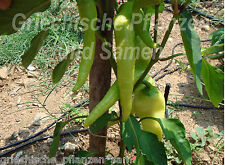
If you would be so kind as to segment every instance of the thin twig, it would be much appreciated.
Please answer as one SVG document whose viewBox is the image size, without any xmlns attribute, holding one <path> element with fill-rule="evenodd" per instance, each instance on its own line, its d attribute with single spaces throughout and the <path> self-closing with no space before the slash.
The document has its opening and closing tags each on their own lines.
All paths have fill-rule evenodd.
<svg viewBox="0 0 225 165">
<path fill-rule="evenodd" d="M 158 29 L 158 24 L 159 20 L 158 22 L 159 10 L 159 5 L 156 5 L 155 8 L 155 19 L 154 34 L 154 42 L 157 43 Z M 155 59 L 156 52 L 156 48 L 153 49 L 153 54 L 152 58 Z"/>
<path fill-rule="evenodd" d="M 48 98 L 51 94 L 56 88 L 59 84 L 56 84 L 48 94 L 43 102 L 43 105 L 46 105 L 46 102 Z"/>
<path fill-rule="evenodd" d="M 158 50 L 157 52 L 154 60 L 151 60 L 144 72 L 137 82 L 134 87 L 134 91 L 135 90 L 139 83 L 140 84 L 142 82 L 148 73 L 149 71 L 152 67 L 158 60 L 161 53 L 165 46 L 170 34 L 172 30 L 176 20 L 174 16 L 173 16 L 171 20 L 167 30 L 164 36 L 163 40 L 161 44 L 161 46 Z"/>
<path fill-rule="evenodd" d="M 165 58 L 159 58 L 159 61 L 166 61 L 174 58 L 175 57 L 186 55 L 185 53 L 177 53 L 179 54 L 175 54 Z"/>
</svg>

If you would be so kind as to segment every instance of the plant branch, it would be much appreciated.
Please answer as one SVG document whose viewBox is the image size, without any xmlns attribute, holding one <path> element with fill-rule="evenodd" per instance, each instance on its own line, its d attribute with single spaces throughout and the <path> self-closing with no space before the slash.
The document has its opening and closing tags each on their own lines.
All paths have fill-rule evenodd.
<svg viewBox="0 0 225 165">
<path fill-rule="evenodd" d="M 111 81 L 111 68 L 110 61 L 111 60 L 107 59 L 107 54 L 102 47 L 104 40 L 103 41 L 99 38 L 96 38 L 95 55 L 91 70 L 89 76 L 89 96 L 90 100 L 89 107 L 89 112 L 93 112 L 92 111 L 96 105 L 100 102 L 107 92 L 110 87 Z M 89 139 L 89 151 L 92 152 L 98 150 L 96 151 L 101 151 L 101 153 L 97 153 L 92 156 L 95 157 L 105 157 L 106 145 L 106 138 L 101 138 L 90 134 Z M 101 27 L 103 22 L 102 19 L 104 19 L 100 16 L 104 13 L 106 14 L 106 19 L 113 19 L 114 13 L 114 6 L 112 1 L 108 0 L 107 1 L 109 2 L 106 2 L 106 0 L 101 0 L 97 1 L 100 2 L 101 8 L 98 7 L 98 17 L 96 17 L 102 21 L 98 22 L 97 21 L 97 25 Z M 112 29 L 105 29 L 101 28 L 100 31 L 101 36 L 102 36 L 107 39 L 105 40 L 112 45 L 113 41 L 113 33 Z M 107 136 L 107 126 L 104 127 L 104 128 L 100 130 L 95 132 L 96 135 L 105 136 Z M 111 7 L 107 7 L 108 4 Z M 105 9 L 109 9 L 108 11 Z M 101 58 L 104 57 L 105 59 Z"/>
<path fill-rule="evenodd" d="M 121 138 L 120 145 L 120 150 L 119 157 L 122 158 L 124 157 L 125 149 L 125 144 L 123 140 Z"/>
<path fill-rule="evenodd" d="M 192 0 L 186 0 L 183 4 L 183 5 L 179 7 L 179 14 L 183 12 L 184 10 L 185 12 L 185 10 L 188 6 L 191 1 Z"/>
<path fill-rule="evenodd" d="M 159 61 L 166 61 L 174 58 L 175 57 L 186 55 L 185 53 L 179 53 L 175 54 L 165 58 L 159 58 Z"/>
<path fill-rule="evenodd" d="M 154 33 L 154 42 L 157 43 L 158 29 L 158 23 L 159 9 L 159 5 L 156 5 L 155 8 L 155 20 Z"/>
<path fill-rule="evenodd" d="M 155 59 L 152 59 L 148 65 L 144 72 L 136 83 L 134 87 L 134 91 L 135 90 L 137 86 L 141 83 L 142 83 L 142 82 L 148 73 L 149 71 L 152 67 L 158 60 L 161 53 L 165 46 L 170 34 L 172 30 L 176 20 L 174 15 L 171 20 L 167 30 L 162 41 L 161 46 L 158 50 L 156 54 Z"/>
<path fill-rule="evenodd" d="M 178 20 L 179 16 L 179 12 L 178 7 L 179 9 L 178 5 L 179 5 L 177 0 L 174 0 L 173 8 L 173 12 L 176 19 L 177 18 Z"/>
<path fill-rule="evenodd" d="M 150 89 L 151 87 L 151 85 L 148 81 L 144 80 L 143 79 L 143 83 L 146 87 L 146 88 Z"/>
<path fill-rule="evenodd" d="M 186 8 L 189 4 L 191 1 L 192 0 L 186 0 L 183 5 L 184 8 Z"/>
<path fill-rule="evenodd" d="M 155 8 L 155 19 L 154 34 L 154 42 L 157 43 L 158 28 L 158 19 L 159 13 L 158 8 L 159 10 L 159 5 L 156 5 Z M 156 54 L 156 48 L 153 49 L 153 54 L 152 58 L 154 59 Z"/>
<path fill-rule="evenodd" d="M 167 41 L 168 41 L 169 36 L 172 30 L 176 20 L 174 15 L 171 20 L 165 35 L 164 36 L 163 40 L 161 44 L 161 47 L 158 49 L 155 60 L 154 60 L 156 63 L 161 53 L 165 46 Z"/>
</svg>

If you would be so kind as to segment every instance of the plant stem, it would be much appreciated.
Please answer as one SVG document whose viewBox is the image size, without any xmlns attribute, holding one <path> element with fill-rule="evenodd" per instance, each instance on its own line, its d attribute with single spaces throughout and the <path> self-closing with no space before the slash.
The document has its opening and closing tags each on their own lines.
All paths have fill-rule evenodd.
<svg viewBox="0 0 225 165">
<path fill-rule="evenodd" d="M 143 79 L 143 83 L 149 90 L 151 87 L 151 85 L 148 81 L 144 80 Z"/>
<path fill-rule="evenodd" d="M 172 30 L 176 20 L 174 16 L 173 16 L 171 20 L 167 30 L 162 41 L 161 46 L 158 50 L 157 52 L 154 60 L 152 59 L 148 65 L 144 72 L 141 76 L 137 82 L 134 87 L 134 91 L 135 90 L 137 86 L 141 83 L 142 83 L 142 82 L 148 73 L 149 71 L 152 67 L 158 60 L 161 53 L 165 46 L 170 34 Z"/>
<path fill-rule="evenodd" d="M 170 34 L 172 30 L 176 20 L 174 15 L 171 20 L 165 35 L 164 34 L 163 42 L 162 40 L 161 46 L 158 50 L 156 55 L 156 59 L 154 60 L 156 63 L 161 53 L 165 46 Z"/>
<path fill-rule="evenodd" d="M 102 40 L 97 37 L 96 39 L 95 56 L 91 71 L 90 70 L 89 79 L 89 97 L 90 101 L 89 106 L 89 112 L 91 112 L 96 105 L 100 102 L 107 92 L 110 87 L 111 79 L 111 67 L 109 59 L 107 60 L 103 60 L 102 56 L 107 57 L 107 53 L 102 49 L 102 44 L 103 44 Z M 98 151 L 102 151 L 99 153 L 97 153 L 91 156 L 95 157 L 105 157 L 106 143 L 106 138 L 102 138 L 91 135 L 89 137 L 89 149 L 87 149 L 91 152 Z M 101 14 L 99 13 L 106 13 L 107 17 L 107 19 L 113 19 L 114 13 L 114 9 L 113 2 L 109 0 L 107 0 L 109 3 L 106 3 L 106 0 L 102 0 L 98 2 L 100 2 L 101 7 L 98 7 L 98 19 L 102 20 L 101 19 Z M 112 46 L 113 40 L 113 32 L 111 28 L 109 31 L 105 29 L 100 29 L 100 33 L 102 37 L 107 39 L 105 40 L 110 43 Z M 103 129 L 96 132 L 95 134 L 99 135 L 100 136 L 107 136 L 107 127 L 104 127 Z M 104 10 L 107 8 L 107 4 L 110 6 L 110 7 L 108 11 Z M 102 21 L 101 21 L 97 24 L 101 26 Z"/>
<path fill-rule="evenodd" d="M 159 61 L 166 61 L 171 59 L 175 57 L 186 55 L 185 53 L 179 53 L 175 54 L 165 58 L 159 58 Z"/>
<path fill-rule="evenodd" d="M 124 157 L 125 149 L 125 144 L 123 140 L 121 138 L 120 145 L 120 150 L 119 157 L 122 158 Z"/>
<path fill-rule="evenodd" d="M 186 0 L 183 5 L 185 8 L 188 6 L 191 1 L 192 0 Z"/>
<path fill-rule="evenodd" d="M 158 5 L 156 6 L 155 7 L 155 20 L 154 33 L 154 42 L 156 43 L 157 42 L 158 30 L 158 20 L 159 12 L 158 8 L 159 10 L 159 5 Z"/>
<path fill-rule="evenodd" d="M 186 10 L 186 9 L 191 1 L 192 0 L 186 0 L 181 7 L 180 5 L 179 8 L 179 14 Z"/>
<path fill-rule="evenodd" d="M 173 8 L 173 12 L 176 18 L 178 19 L 179 15 L 178 7 L 178 3 L 177 0 L 174 0 Z"/>
<path fill-rule="evenodd" d="M 158 8 L 159 10 L 159 5 L 156 5 L 155 8 L 155 19 L 154 34 L 154 42 L 157 43 L 158 28 L 158 19 L 159 13 Z M 153 54 L 152 59 L 156 58 L 155 57 L 156 52 L 156 48 L 153 49 Z"/>
</svg>

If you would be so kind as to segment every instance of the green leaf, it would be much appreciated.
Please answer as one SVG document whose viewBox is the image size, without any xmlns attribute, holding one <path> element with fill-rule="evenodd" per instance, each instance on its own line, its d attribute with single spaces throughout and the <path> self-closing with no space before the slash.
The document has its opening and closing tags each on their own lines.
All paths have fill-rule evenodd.
<svg viewBox="0 0 225 165">
<path fill-rule="evenodd" d="M 205 49 L 201 52 L 203 56 L 204 55 L 208 55 L 221 52 L 224 51 L 224 44 L 220 44 L 218 45 L 214 45 L 210 47 Z"/>
<path fill-rule="evenodd" d="M 165 3 L 163 1 L 161 4 L 160 2 L 159 9 L 159 13 L 163 13 L 163 12 L 165 9 Z"/>
<path fill-rule="evenodd" d="M 210 59 L 220 59 L 224 57 L 224 53 L 220 53 L 222 54 L 210 55 L 204 56 Z"/>
<path fill-rule="evenodd" d="M 111 165 L 111 163 L 112 165 L 111 160 L 106 159 L 104 165 Z"/>
<path fill-rule="evenodd" d="M 153 15 L 155 14 L 155 5 L 148 5 L 150 6 L 145 6 L 147 7 L 143 8 L 145 15 L 146 13 L 146 12 Z M 165 10 L 165 3 L 163 2 L 159 4 L 158 12 L 161 13 Z"/>
<path fill-rule="evenodd" d="M 94 152 L 82 151 L 83 150 L 76 152 L 74 155 L 74 156 L 79 157 L 89 157 L 97 153 L 98 152 Z"/>
<path fill-rule="evenodd" d="M 13 1 L 10 7 L 6 10 L 0 10 L 0 20 L 1 24 L 0 29 L 0 35 L 5 34 L 11 34 L 17 32 L 21 27 L 24 22 L 25 21 L 34 13 L 38 12 L 42 12 L 46 10 L 50 6 L 51 2 L 51 0 L 13 0 Z"/>
<path fill-rule="evenodd" d="M 224 130 L 222 130 L 219 134 L 220 136 L 224 137 Z"/>
<path fill-rule="evenodd" d="M 63 127 L 64 129 L 65 123 L 63 122 L 58 122 L 56 125 L 53 135 L 53 140 L 50 146 L 50 151 L 49 156 L 50 158 L 55 157 L 57 151 L 59 146 L 60 139 L 60 135 L 62 131 Z"/>
<path fill-rule="evenodd" d="M 96 153 L 98 152 L 90 152 L 81 150 L 81 151 L 76 152 L 75 154 L 68 157 L 65 161 L 65 165 L 80 165 L 84 164 L 82 162 L 82 158 L 84 162 L 84 160 L 88 160 L 88 159 L 88 157 L 90 157 Z M 78 161 L 79 160 L 78 162 L 75 161 L 77 160 L 75 159 L 76 157 Z M 83 158 L 87 158 L 87 159 L 85 159 Z M 78 163 L 79 162 L 80 161 L 80 163 Z"/>
<path fill-rule="evenodd" d="M 62 78 L 66 71 L 68 67 L 72 61 L 73 52 L 72 52 L 68 54 L 67 58 L 63 60 L 59 63 L 57 64 L 53 71 L 52 76 L 52 83 L 55 84 L 59 82 Z"/>
<path fill-rule="evenodd" d="M 165 149 L 162 143 L 158 141 L 157 135 L 147 132 L 141 130 L 140 125 L 136 119 L 131 115 L 129 119 L 123 124 L 122 134 L 122 138 L 128 149 L 131 153 L 131 151 L 134 145 L 137 150 L 138 154 L 142 153 L 146 156 L 147 160 L 157 165 L 163 165 L 167 164 L 167 159 L 165 151 Z"/>
<path fill-rule="evenodd" d="M 49 157 L 51 158 L 56 156 L 56 153 L 58 149 L 60 140 L 60 135 L 62 131 L 62 130 L 65 126 L 66 125 L 73 120 L 75 119 L 73 118 L 70 119 L 64 122 L 60 122 L 56 123 L 56 125 L 53 135 L 53 140 L 50 146 L 50 150 Z"/>
<path fill-rule="evenodd" d="M 152 163 L 147 160 L 146 156 L 140 153 L 137 157 L 136 160 L 137 164 L 136 162 L 136 165 L 154 165 Z"/>
<path fill-rule="evenodd" d="M 221 44 L 225 43 L 224 42 L 224 28 L 221 28 L 217 30 L 210 34 L 209 37 L 210 38 L 212 39 L 211 44 L 211 46 Z"/>
<path fill-rule="evenodd" d="M 213 137 L 214 137 L 214 133 L 212 127 L 210 126 L 208 126 L 206 130 L 206 131 L 208 134 L 208 136 Z"/>
<path fill-rule="evenodd" d="M 34 59 L 35 57 L 39 51 L 46 37 L 48 36 L 49 30 L 46 31 L 44 30 L 42 31 L 36 36 L 32 39 L 30 47 L 24 54 L 22 57 L 22 64 L 26 69 L 29 66 Z"/>
<path fill-rule="evenodd" d="M 216 108 L 217 107 L 218 107 L 221 102 L 224 98 L 224 72 L 218 68 L 211 65 L 205 60 L 203 58 L 202 67 L 202 78 L 205 85 L 206 90 L 210 100 Z"/>
<path fill-rule="evenodd" d="M 196 83 L 198 89 L 201 95 L 203 95 L 201 81 L 200 82 L 201 70 L 201 62 L 202 58 L 201 53 L 201 48 L 200 39 L 196 32 L 194 31 L 193 20 L 191 14 L 187 11 L 185 11 L 181 13 L 179 20 L 180 30 L 186 53 L 187 57 L 193 73 Z"/>
<path fill-rule="evenodd" d="M 196 127 L 195 129 L 199 135 L 201 139 L 201 144 L 200 142 L 201 147 L 205 146 L 206 140 L 205 133 L 204 129 L 200 127 Z"/>
<path fill-rule="evenodd" d="M 196 141 L 198 141 L 198 137 L 196 133 L 192 131 L 191 130 L 190 134 L 192 138 Z"/>
<path fill-rule="evenodd" d="M 183 125 L 180 121 L 179 119 L 168 119 L 164 118 L 160 119 L 152 118 L 158 121 L 160 125 L 167 140 L 170 140 L 171 143 L 177 151 L 179 155 L 182 159 L 185 164 L 187 165 L 191 165 L 191 160 L 192 156 L 190 144 L 188 140 L 186 139 L 185 134 L 185 129 Z"/>
<path fill-rule="evenodd" d="M 95 132 L 100 130 L 106 126 L 107 126 L 108 122 L 111 120 L 115 119 L 116 117 L 114 113 L 110 113 L 112 114 L 104 114 L 93 123 L 91 129 L 91 130 L 94 134 Z"/>
<path fill-rule="evenodd" d="M 183 63 L 182 61 L 175 59 L 174 58 L 175 62 L 177 62 L 183 71 L 187 70 L 188 66 Z"/>
</svg>

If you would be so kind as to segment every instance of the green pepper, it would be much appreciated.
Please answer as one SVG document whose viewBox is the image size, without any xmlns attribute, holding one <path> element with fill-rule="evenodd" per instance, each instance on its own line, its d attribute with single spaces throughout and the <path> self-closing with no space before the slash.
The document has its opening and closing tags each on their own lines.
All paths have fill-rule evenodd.
<svg viewBox="0 0 225 165">
<path fill-rule="evenodd" d="M 147 75 L 144 80 L 150 83 L 151 85 L 156 86 L 154 79 L 148 75 Z M 133 103 L 131 114 L 135 114 L 134 104 Z M 138 89 L 144 87 L 142 86 L 146 86 L 143 84 L 139 84 L 137 88 Z M 134 99 L 133 97 L 133 101 L 134 103 Z M 135 90 L 136 92 L 136 89 Z"/>
<path fill-rule="evenodd" d="M 86 128 L 92 124 L 107 111 L 109 110 L 109 108 L 115 104 L 115 102 L 119 100 L 119 88 L 117 80 L 110 88 L 107 92 L 103 99 L 98 103 L 90 113 L 86 119 L 84 123 L 84 127 L 86 127 Z"/>
<path fill-rule="evenodd" d="M 133 1 L 128 1 L 122 5 L 120 11 L 116 17 L 115 16 L 114 25 L 115 39 L 117 50 L 116 54 L 117 64 L 117 73 L 118 83 L 120 95 L 120 100 L 122 112 L 122 121 L 124 122 L 129 118 L 132 108 L 132 102 L 133 84 L 134 80 L 135 62 L 135 33 L 133 29 L 132 19 Z"/>
<path fill-rule="evenodd" d="M 150 34 L 149 29 L 148 30 L 145 26 L 145 16 L 144 14 L 140 9 L 137 13 L 142 16 L 138 18 L 139 17 L 134 17 L 134 28 L 136 33 L 137 33 L 147 46 L 151 48 L 155 48 L 159 47 L 159 44 L 155 43 L 152 39 Z M 141 22 L 139 23 L 137 23 L 139 18 L 141 19 Z M 149 16 L 151 16 L 150 14 Z"/>
<path fill-rule="evenodd" d="M 94 108 L 85 121 L 84 126 L 87 127 L 94 123 L 97 119 L 103 115 L 107 110 L 115 104 L 115 102 L 119 100 L 120 96 L 118 83 L 116 80 L 115 82 L 110 88 L 104 97 Z M 139 53 L 136 53 L 135 73 L 134 77 L 134 81 L 133 85 L 134 85 L 143 73 L 149 62 L 150 62 L 152 54 L 151 53 L 147 56 L 143 56 Z M 140 51 L 138 52 L 143 52 L 143 49 L 147 47 L 146 46 L 139 36 L 136 36 L 135 42 L 136 46 L 135 47 L 140 49 Z"/>
<path fill-rule="evenodd" d="M 153 86 L 152 84 L 147 81 L 143 80 L 145 85 L 138 86 L 135 90 L 134 93 L 133 108 L 134 112 L 138 117 L 142 118 L 149 117 L 160 118 L 164 118 L 165 116 L 165 100 L 163 94 L 159 91 L 157 87 Z M 143 130 L 149 132 L 156 134 L 158 136 L 158 140 L 161 141 L 162 137 L 162 131 L 160 126 L 158 122 L 153 119 L 145 119 L 141 121 Z"/>
<path fill-rule="evenodd" d="M 141 36 L 136 35 L 135 40 L 135 44 L 137 49 L 138 47 L 139 51 L 137 51 L 135 57 L 136 55 L 135 68 L 135 72 L 140 73 L 138 72 L 142 73 L 143 69 L 144 71 L 145 69 L 149 63 L 151 59 L 152 55 L 152 49 L 151 49 L 144 43 L 140 37 Z"/>
<path fill-rule="evenodd" d="M 83 52 L 80 65 L 79 68 L 78 78 L 76 83 L 73 89 L 73 93 L 74 92 L 81 88 L 87 79 L 93 63 L 95 52 L 95 48 L 96 42 L 95 33 L 97 18 L 97 11 L 96 7 L 95 2 L 94 0 L 77 0 L 77 4 L 79 13 L 81 20 L 86 21 L 87 21 L 85 25 L 85 22 L 83 22 L 83 26 L 87 25 L 87 27 L 85 27 L 84 36 Z"/>
</svg>

